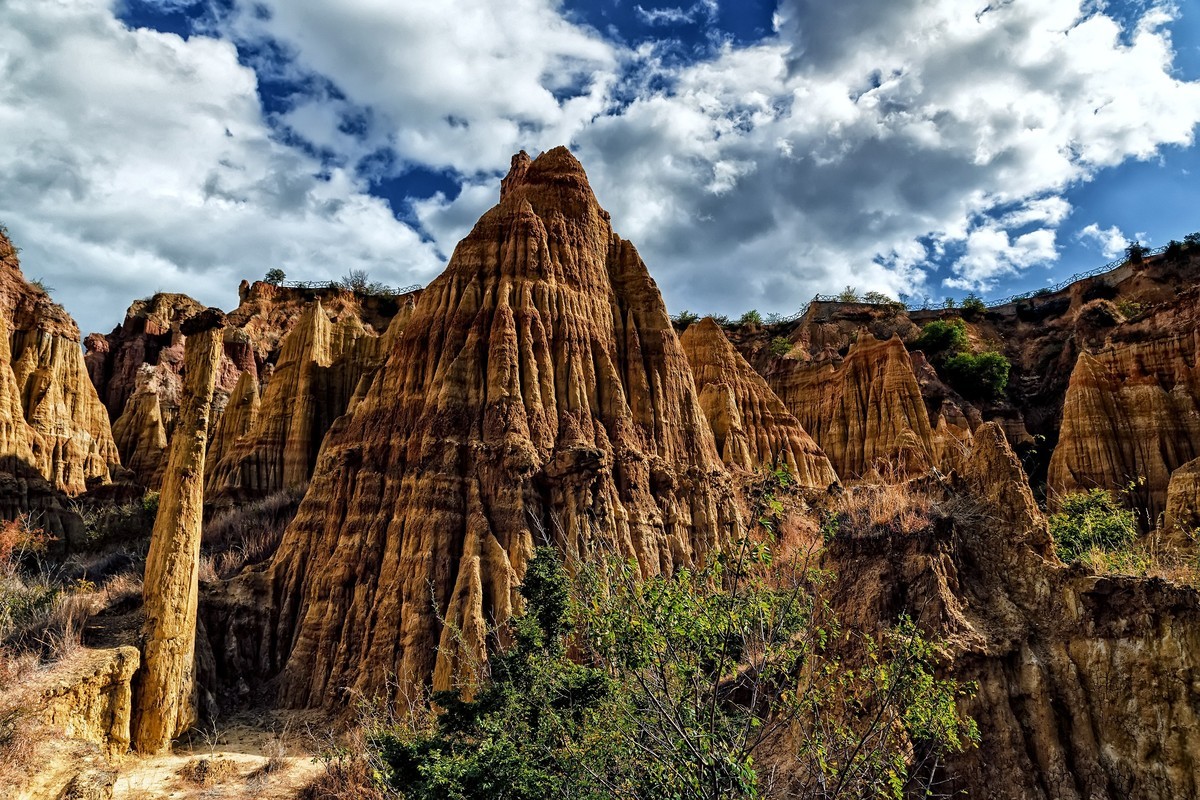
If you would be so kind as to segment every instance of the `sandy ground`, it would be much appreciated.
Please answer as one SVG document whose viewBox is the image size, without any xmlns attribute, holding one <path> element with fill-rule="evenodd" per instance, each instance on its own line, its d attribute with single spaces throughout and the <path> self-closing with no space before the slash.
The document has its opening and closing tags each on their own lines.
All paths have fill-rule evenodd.
<svg viewBox="0 0 1200 800">
<path fill-rule="evenodd" d="M 117 765 L 118 775 L 114 788 L 114 800 L 148 800 L 155 798 L 292 798 L 324 769 L 313 755 L 321 749 L 322 728 L 306 725 L 303 718 L 268 713 L 256 719 L 234 719 L 185 738 L 170 754 L 154 757 L 127 756 Z M 209 774 L 202 781 L 188 775 L 206 767 Z"/>
</svg>

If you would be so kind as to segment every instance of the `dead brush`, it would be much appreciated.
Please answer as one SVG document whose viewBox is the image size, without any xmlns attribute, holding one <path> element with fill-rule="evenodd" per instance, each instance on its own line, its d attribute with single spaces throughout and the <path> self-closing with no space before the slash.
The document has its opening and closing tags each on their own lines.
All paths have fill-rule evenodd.
<svg viewBox="0 0 1200 800">
<path fill-rule="evenodd" d="M 176 774 L 185 781 L 199 787 L 209 787 L 225 783 L 237 774 L 237 766 L 230 760 L 218 756 L 216 757 L 202 757 L 191 759 L 178 770 Z"/>
<path fill-rule="evenodd" d="M 890 535 L 912 535 L 928 529 L 932 523 L 933 500 L 926 491 L 909 483 L 856 486 L 845 492 L 838 500 L 829 514 L 829 524 L 835 528 L 826 532 L 838 537 L 855 538 L 871 538 Z"/>
<path fill-rule="evenodd" d="M 212 580 L 229 578 L 241 571 L 246 565 L 259 563 L 273 554 L 281 541 L 283 533 L 295 515 L 304 494 L 304 486 L 277 492 L 267 497 L 227 511 L 216 516 L 205 528 L 203 536 L 204 549 L 209 565 L 202 579 Z"/>
</svg>

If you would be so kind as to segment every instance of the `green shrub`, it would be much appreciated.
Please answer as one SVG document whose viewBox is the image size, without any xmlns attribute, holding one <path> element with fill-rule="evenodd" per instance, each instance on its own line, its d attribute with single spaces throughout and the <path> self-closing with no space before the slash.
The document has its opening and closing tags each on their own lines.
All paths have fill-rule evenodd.
<svg viewBox="0 0 1200 800">
<path fill-rule="evenodd" d="M 682 328 L 685 328 L 696 322 L 700 319 L 699 315 L 685 309 L 677 314 L 673 321 Z"/>
<path fill-rule="evenodd" d="M 749 325 L 761 326 L 763 322 L 762 317 L 758 311 L 754 309 L 752 309 L 742 314 L 737 323 L 742 326 L 751 326 Z"/>
<path fill-rule="evenodd" d="M 1002 397 L 1007 386 L 1010 372 L 1010 362 L 1001 354 L 992 350 L 976 354 L 968 353 L 959 353 L 946 359 L 941 367 L 942 374 L 954 389 L 967 399 L 994 402 Z"/>
<path fill-rule="evenodd" d="M 758 768 L 785 730 L 794 764 L 784 766 L 799 796 L 906 798 L 922 780 L 909 765 L 936 763 L 944 753 L 961 751 L 979 738 L 975 723 L 960 716 L 956 703 L 964 692 L 955 681 L 936 678 L 938 649 L 905 617 L 878 642 L 843 634 L 823 603 L 807 590 L 816 579 L 808 569 L 772 563 L 770 547 L 745 540 L 706 566 L 642 580 L 636 565 L 612 559 L 599 566 L 580 566 L 573 581 L 552 548 L 538 548 L 520 589 L 526 608 L 509 623 L 513 645 L 490 659 L 490 669 L 468 699 L 457 692 L 439 692 L 431 698 L 444 713 L 416 713 L 369 736 L 383 782 L 409 800 L 540 800 L 547 797 L 728 800 L 763 797 Z M 842 663 L 833 647 L 862 646 L 854 666 Z M 782 580 L 789 574 L 801 576 L 794 584 Z"/>
<path fill-rule="evenodd" d="M 848 285 L 837 295 L 837 301 L 844 303 L 857 303 L 861 300 L 856 287 Z"/>
<path fill-rule="evenodd" d="M 915 347 L 923 352 L 930 358 L 945 354 L 954 354 L 965 350 L 968 344 L 965 323 L 960 319 L 953 319 L 948 321 L 942 320 L 931 321 L 922 328 L 922 333 L 915 343 Z"/>
<path fill-rule="evenodd" d="M 273 268 L 268 270 L 265 276 L 264 281 L 269 284 L 278 286 L 286 280 L 286 273 L 281 269 L 277 268 Z"/>
<path fill-rule="evenodd" d="M 1137 537 L 1137 526 L 1133 512 L 1122 506 L 1110 491 L 1097 488 L 1087 492 L 1067 494 L 1060 499 L 1058 512 L 1049 517 L 1050 529 L 1058 556 L 1066 562 L 1079 560 L 1091 551 L 1114 554 L 1127 550 Z"/>
<path fill-rule="evenodd" d="M 770 344 L 770 351 L 774 356 L 779 357 L 785 356 L 792 350 L 793 346 L 789 338 L 784 336 L 778 336 L 773 339 Z"/>
<path fill-rule="evenodd" d="M 986 310 L 986 304 L 979 296 L 972 292 L 967 295 L 963 300 L 961 304 L 961 308 L 966 316 L 971 317 L 984 313 Z"/>
</svg>

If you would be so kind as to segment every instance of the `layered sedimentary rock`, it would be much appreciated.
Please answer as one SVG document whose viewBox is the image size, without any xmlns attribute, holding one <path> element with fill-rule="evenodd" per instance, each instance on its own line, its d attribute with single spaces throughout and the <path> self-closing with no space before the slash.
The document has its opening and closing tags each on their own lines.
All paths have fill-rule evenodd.
<svg viewBox="0 0 1200 800">
<path fill-rule="evenodd" d="M 841 576 L 833 602 L 841 620 L 868 627 L 893 623 L 900 613 L 909 613 L 934 635 L 945 638 L 949 673 L 977 689 L 962 705 L 980 726 L 980 745 L 950 759 L 939 779 L 942 790 L 1005 800 L 1113 800 L 1135 797 L 1153 800 L 1195 796 L 1200 783 L 1200 747 L 1191 733 L 1200 722 L 1200 687 L 1192 678 L 1200 662 L 1200 594 L 1159 580 L 1089 574 L 1082 566 L 1062 567 L 1052 555 L 1046 526 L 1017 460 L 997 424 L 977 428 L 960 482 L 948 489 L 945 508 L 958 510 L 951 516 L 935 516 L 927 530 L 917 534 L 886 533 L 834 541 L 828 550 L 832 568 Z"/>
<path fill-rule="evenodd" d="M 281 697 L 291 705 L 316 705 L 426 682 L 447 688 L 484 654 L 490 623 L 505 621 L 518 601 L 516 587 L 535 546 L 544 541 L 577 553 L 613 552 L 636 559 L 646 575 L 694 561 L 741 529 L 736 499 L 702 410 L 688 364 L 656 287 L 633 246 L 616 236 L 573 155 L 559 147 L 531 162 L 523 153 L 515 158 L 498 203 L 457 247 L 446 271 L 424 291 L 384 364 L 348 415 L 340 419 L 326 439 L 310 489 L 271 566 L 273 636 L 261 644 L 260 658 L 283 666 Z"/>
<path fill-rule="evenodd" d="M 205 309 L 202 304 L 186 295 L 175 293 L 157 293 L 148 298 L 135 301 L 129 306 L 123 322 L 108 335 L 90 334 L 85 341 L 87 352 L 85 357 L 90 378 L 114 422 L 124 413 L 127 403 L 145 384 L 145 367 L 156 367 L 162 381 L 166 383 L 166 373 L 171 373 L 177 378 L 183 367 L 183 337 L 179 330 L 180 323 Z"/>
<path fill-rule="evenodd" d="M 24 281 L 15 252 L 9 240 L 0 232 L 0 516 L 10 519 L 26 512 L 35 515 L 34 523 L 70 541 L 80 529 L 79 518 L 67 509 L 65 495 L 75 495 L 110 479 L 110 469 L 120 464 L 105 412 L 88 378 L 79 343 L 79 332 L 71 318 L 40 288 Z"/>
<path fill-rule="evenodd" d="M 829 460 L 778 397 L 729 342 L 719 326 L 709 317 L 688 327 L 680 338 L 700 394 L 700 403 L 714 435 L 716 445 L 726 465 L 746 470 L 779 464 L 790 469 L 802 486 L 825 488 L 838 480 Z"/>
<path fill-rule="evenodd" d="M 206 484 L 211 484 L 216 467 L 233 446 L 236 441 L 250 432 L 257 423 L 260 406 L 259 386 L 254 374 L 249 370 L 242 372 L 228 400 L 211 439 L 206 459 Z"/>
<path fill-rule="evenodd" d="M 149 365 L 144 365 L 138 374 L 138 386 L 134 394 L 127 399 L 123 412 L 113 425 L 113 436 L 121 456 L 123 466 L 132 471 L 149 488 L 157 489 L 161 484 L 165 467 L 169 432 L 173 429 L 179 406 L 182 379 L 178 373 L 170 370 L 161 370 Z"/>
<path fill-rule="evenodd" d="M 172 740 L 194 723 L 194 668 L 198 610 L 198 582 L 204 494 L 203 481 L 211 405 L 222 349 L 225 318 L 217 309 L 207 309 L 184 323 L 180 328 L 188 338 L 185 354 L 186 376 L 178 427 L 173 441 L 146 562 L 144 585 L 143 665 L 138 674 L 134 695 L 133 742 L 141 753 L 158 753 L 168 748 Z"/>
<path fill-rule="evenodd" d="M 334 286 L 316 289 L 282 287 L 262 282 L 242 285 L 240 306 L 230 313 L 215 389 L 211 436 L 215 449 L 209 456 L 210 476 L 238 439 L 251 433 L 258 419 L 248 420 L 244 413 L 222 429 L 220 425 L 227 403 L 248 403 L 247 385 L 239 383 L 246 375 L 262 394 L 273 375 L 281 374 L 285 386 L 272 392 L 262 430 L 242 447 L 238 462 L 229 464 L 214 485 L 225 489 L 217 497 L 230 500 L 262 495 L 283 487 L 283 449 L 292 448 L 287 457 L 307 463 L 301 483 L 306 480 L 320 442 L 331 421 L 344 411 L 359 381 L 377 367 L 382 357 L 382 332 L 411 305 L 412 296 L 362 295 Z M 122 458 L 145 488 L 158 489 L 161 482 L 166 450 L 178 415 L 180 382 L 184 371 L 182 322 L 203 307 L 185 295 L 161 293 L 131 304 L 123 324 L 105 337 L 94 333 L 87 338 L 87 365 L 93 383 L 107 400 Z M 314 308 L 322 311 L 332 332 L 326 332 L 329 341 L 313 348 Z M 290 338 L 309 338 L 307 351 L 293 340 L 292 352 L 282 352 Z M 269 452 L 260 460 L 251 455 L 256 448 Z M 315 359 L 310 365 L 299 364 L 296 357 Z M 310 328 L 290 337 L 297 326 Z"/>
<path fill-rule="evenodd" d="M 810 362 L 780 358 L 765 378 L 771 387 L 825 453 L 839 476 L 852 481 L 882 468 L 916 475 L 933 464 L 934 445 L 928 413 L 907 351 L 898 336 L 881 341 L 868 336 L 857 340 L 842 359 L 835 354 Z"/>
<path fill-rule="evenodd" d="M 211 470 L 211 499 L 245 499 L 264 496 L 278 490 L 300 486 L 308 481 L 325 433 L 336 418 L 346 411 L 362 376 L 372 373 L 379 363 L 381 338 L 366 328 L 357 316 L 348 314 L 332 322 L 319 300 L 309 306 L 283 341 L 278 361 L 263 391 L 253 424 L 233 442 L 220 444 L 224 452 Z"/>
<path fill-rule="evenodd" d="M 1074 369 L 1064 404 L 1062 426 L 1049 468 L 1048 485 L 1054 494 L 1094 488 L 1124 489 L 1132 485 L 1147 514 L 1147 522 L 1152 525 L 1164 510 L 1171 472 L 1200 455 L 1200 331 L 1194 327 L 1182 333 L 1155 336 L 1150 333 L 1135 340 L 1115 342 L 1094 353 L 1081 352 Z"/>
<path fill-rule="evenodd" d="M 1166 506 L 1162 529 L 1169 534 L 1180 534 L 1189 538 L 1200 537 L 1200 459 L 1196 459 L 1176 469 L 1171 475 L 1166 498 Z"/>
</svg>

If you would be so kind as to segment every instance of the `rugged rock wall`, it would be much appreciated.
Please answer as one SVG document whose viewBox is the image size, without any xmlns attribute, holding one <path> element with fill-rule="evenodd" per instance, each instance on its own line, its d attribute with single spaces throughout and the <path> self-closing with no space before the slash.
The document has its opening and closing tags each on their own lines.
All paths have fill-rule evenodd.
<svg viewBox="0 0 1200 800">
<path fill-rule="evenodd" d="M 259 496 L 297 482 L 290 473 L 285 484 L 282 451 L 289 448 L 287 461 L 306 464 L 300 483 L 307 479 L 321 439 L 334 419 L 344 411 L 359 381 L 377 367 L 382 358 L 381 333 L 411 305 L 412 296 L 362 295 L 340 288 L 300 289 L 258 282 L 242 286 L 240 306 L 228 315 L 229 324 L 218 369 L 210 434 L 215 450 L 209 455 L 210 484 L 219 489 L 214 498 L 228 500 Z M 89 335 L 87 361 L 92 382 L 106 399 L 123 461 L 146 488 L 158 489 L 162 481 L 166 451 L 178 413 L 184 367 L 181 323 L 203 307 L 183 294 L 158 294 L 130 305 L 124 323 L 107 336 Z M 227 402 L 249 403 L 248 386 L 239 382 L 247 375 L 268 402 L 261 426 L 242 409 L 229 426 L 220 427 Z M 232 451 L 237 440 L 252 433 L 235 459 L 217 473 L 217 465 Z M 313 309 L 320 308 L 326 320 L 315 342 Z M 268 394 L 266 387 L 277 372 L 283 383 Z M 292 337 L 295 328 L 309 326 Z M 283 352 L 291 338 L 291 351 Z"/>
<path fill-rule="evenodd" d="M 700 393 L 700 403 L 714 435 L 716 445 L 726 465 L 746 470 L 778 464 L 789 468 L 803 487 L 825 488 L 838 480 L 829 460 L 766 383 L 733 347 L 717 324 L 709 317 L 688 327 L 680 339 Z"/>
<path fill-rule="evenodd" d="M 56 534 L 72 537 L 80 525 L 77 516 L 66 510 L 63 495 L 75 495 L 110 479 L 110 468 L 119 467 L 119 458 L 104 410 L 90 382 L 79 345 L 79 332 L 73 321 L 43 290 L 26 282 L 20 271 L 15 249 L 5 236 L 0 233 L 0 515 L 11 518 L 26 512 L 35 512 L 38 523 Z"/>
<path fill-rule="evenodd" d="M 1200 537 L 1200 459 L 1195 459 L 1172 472 L 1167 492 L 1163 528 L 1168 535 L 1183 536 L 1185 540 Z"/>
<path fill-rule="evenodd" d="M 458 246 L 446 271 L 424 291 L 383 368 L 326 439 L 310 489 L 271 567 L 275 609 L 274 638 L 264 645 L 263 659 L 282 665 L 281 697 L 289 705 L 316 705 L 389 691 L 395 680 L 448 687 L 483 653 L 489 624 L 507 618 L 517 600 L 516 586 L 535 545 L 542 539 L 576 551 L 595 553 L 605 548 L 638 559 L 647 575 L 691 561 L 741 529 L 735 496 L 714 445 L 687 362 L 654 283 L 632 245 L 615 236 L 577 161 L 562 147 L 531 160 L 517 155 L 497 204 Z"/>
<path fill-rule="evenodd" d="M 1200 785 L 1200 745 L 1190 733 L 1200 721 L 1200 688 L 1193 679 L 1200 657 L 1200 594 L 1159 580 L 1089 575 L 1082 567 L 1064 568 L 1051 556 L 1047 529 L 1018 462 L 997 424 L 977 429 L 960 484 L 949 488 L 944 507 L 952 512 L 919 535 L 881 533 L 879 537 L 836 541 L 830 548 L 831 565 L 843 576 L 834 605 L 843 619 L 868 627 L 890 623 L 904 610 L 948 642 L 952 673 L 960 680 L 977 684 L 977 692 L 963 707 L 980 724 L 980 746 L 952 759 L 945 768 L 945 791 L 967 791 L 967 796 L 1022 800 L 1114 800 L 1134 797 L 1154 800 L 1195 796 Z"/>
<path fill-rule="evenodd" d="M 267 383 L 252 424 L 242 436 L 229 443 L 221 442 L 222 458 L 212 467 L 210 499 L 243 500 L 303 485 L 311 475 L 322 440 L 335 419 L 346 411 L 361 378 L 373 372 L 380 362 L 380 337 L 365 328 L 356 315 L 346 315 L 332 322 L 318 300 L 308 307 L 283 342 L 278 361 Z"/>
<path fill-rule="evenodd" d="M 908 474 L 918 474 L 933 464 L 934 445 L 929 417 L 908 353 L 898 335 L 883 341 L 865 336 L 851 345 L 844 359 L 834 353 L 813 362 L 779 358 L 765 379 L 827 455 L 838 475 L 847 480 L 859 479 L 880 468 L 897 468 Z"/>
<path fill-rule="evenodd" d="M 1183 333 L 1166 332 L 1157 336 L 1150 332 L 1131 341 L 1113 342 L 1094 353 L 1082 352 L 1073 371 L 1064 406 L 1061 434 L 1049 466 L 1048 484 L 1052 492 L 1069 492 L 1092 488 L 1123 489 L 1133 484 L 1148 515 L 1146 522 L 1152 526 L 1165 509 L 1168 484 L 1173 471 L 1200 454 L 1200 333 L 1195 327 Z"/>
</svg>

